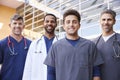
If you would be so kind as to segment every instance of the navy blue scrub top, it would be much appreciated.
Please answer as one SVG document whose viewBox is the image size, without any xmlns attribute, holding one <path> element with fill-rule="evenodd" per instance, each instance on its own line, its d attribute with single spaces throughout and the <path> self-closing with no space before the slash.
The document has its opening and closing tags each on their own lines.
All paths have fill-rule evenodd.
<svg viewBox="0 0 120 80">
<path fill-rule="evenodd" d="M 10 46 L 11 50 L 14 48 L 15 53 L 17 53 L 17 55 L 9 55 L 11 54 L 10 50 L 8 46 L 8 37 L 7 37 L 4 39 L 0 41 L 0 64 L 2 64 L 1 70 L 0 73 L 0 80 L 22 80 L 23 71 L 26 57 L 29 46 L 31 42 L 31 41 L 25 38 L 24 38 L 19 42 L 17 42 L 14 38 L 10 36 L 10 38 L 9 36 L 10 40 L 12 43 L 10 43 Z M 25 41 L 23 40 L 26 40 L 26 44 L 27 48 L 25 49 L 24 50 L 25 45 L 24 43 Z M 12 44 L 13 42 L 13 47 L 12 49 Z"/>
<path fill-rule="evenodd" d="M 47 66 L 47 80 L 56 80 L 55 72 L 55 68 L 50 66 Z M 50 39 L 48 39 L 45 35 L 44 38 L 46 44 L 46 48 L 48 50 L 46 50 L 48 54 L 48 52 L 51 46 L 54 39 L 54 37 Z"/>
</svg>

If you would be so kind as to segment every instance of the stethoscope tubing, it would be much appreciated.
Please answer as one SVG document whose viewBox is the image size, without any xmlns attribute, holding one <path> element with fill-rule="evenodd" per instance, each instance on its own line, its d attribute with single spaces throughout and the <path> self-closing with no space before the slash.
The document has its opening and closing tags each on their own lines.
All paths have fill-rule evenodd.
<svg viewBox="0 0 120 80">
<path fill-rule="evenodd" d="M 117 34 L 115 32 L 115 34 L 114 37 L 115 35 L 114 40 L 112 44 L 113 49 L 114 53 L 114 57 L 116 58 L 120 58 L 120 53 L 118 51 L 118 54 L 115 48 L 115 43 L 116 41 L 119 48 L 120 50 L 120 43 L 119 43 L 117 38 Z M 102 36 L 101 34 L 100 36 L 96 42 L 96 44 L 95 42 L 96 48 Z"/>
<path fill-rule="evenodd" d="M 35 47 L 35 52 L 33 52 L 37 54 L 38 53 L 42 53 L 42 51 L 41 50 L 37 51 L 39 42 L 41 41 L 44 36 L 43 34 L 40 39 L 36 42 Z M 58 41 L 58 38 L 55 34 L 55 37 Z M 42 46 L 41 45 L 41 47 L 42 47 Z"/>
<path fill-rule="evenodd" d="M 10 36 L 8 36 L 8 42 L 7 43 L 10 53 L 8 54 L 13 55 L 17 55 L 19 53 L 15 52 L 14 43 L 10 40 Z M 26 40 L 23 36 L 24 42 L 24 49 L 27 49 L 27 45 Z M 10 45 L 11 45 L 11 46 L 10 47 Z"/>
</svg>

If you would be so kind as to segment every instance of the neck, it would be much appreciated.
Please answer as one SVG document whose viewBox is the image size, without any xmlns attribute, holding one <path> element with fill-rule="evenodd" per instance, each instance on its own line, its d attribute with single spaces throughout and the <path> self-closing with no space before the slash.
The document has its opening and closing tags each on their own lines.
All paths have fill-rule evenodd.
<svg viewBox="0 0 120 80">
<path fill-rule="evenodd" d="M 49 39 L 53 38 L 55 35 L 54 33 L 52 34 L 45 33 L 44 36 L 45 36 Z"/>
<path fill-rule="evenodd" d="M 66 35 L 66 38 L 72 40 L 76 40 L 81 36 L 76 35 L 70 36 L 72 35 Z"/>
<path fill-rule="evenodd" d="M 17 35 L 11 34 L 9 35 L 15 39 L 15 40 L 19 42 L 19 40 L 20 42 L 23 37 L 22 35 Z"/>
<path fill-rule="evenodd" d="M 103 32 L 102 36 L 108 36 L 114 33 L 114 31 L 110 31 L 112 32 Z"/>
</svg>

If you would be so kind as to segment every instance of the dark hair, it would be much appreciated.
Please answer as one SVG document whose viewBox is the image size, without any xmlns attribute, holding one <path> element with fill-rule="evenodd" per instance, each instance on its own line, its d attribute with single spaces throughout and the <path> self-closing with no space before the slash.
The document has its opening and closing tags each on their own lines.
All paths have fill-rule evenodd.
<svg viewBox="0 0 120 80">
<path fill-rule="evenodd" d="M 55 22 L 57 22 L 57 18 L 54 14 L 48 13 L 44 16 L 44 21 L 45 19 L 45 17 L 51 15 L 49 16 L 53 16 L 55 18 Z"/>
<path fill-rule="evenodd" d="M 78 19 L 79 23 L 81 19 L 79 12 L 78 11 L 73 9 L 70 9 L 66 11 L 63 15 L 63 24 L 65 20 L 65 18 L 69 15 L 75 15 Z"/>
<path fill-rule="evenodd" d="M 115 21 L 116 13 L 116 12 L 110 9 L 108 9 L 104 11 L 101 13 L 101 17 L 102 15 L 108 13 L 106 14 L 111 14 L 113 17 Z"/>
<path fill-rule="evenodd" d="M 14 14 L 11 18 L 10 21 L 15 20 L 22 20 L 23 22 L 23 17 L 18 14 Z"/>
</svg>

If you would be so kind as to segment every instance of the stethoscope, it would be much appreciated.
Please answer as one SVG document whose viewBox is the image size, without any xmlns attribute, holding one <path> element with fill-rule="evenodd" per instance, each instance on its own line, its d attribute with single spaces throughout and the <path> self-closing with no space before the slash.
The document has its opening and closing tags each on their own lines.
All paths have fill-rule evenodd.
<svg viewBox="0 0 120 80">
<path fill-rule="evenodd" d="M 10 36 L 8 36 L 8 43 L 7 43 L 10 53 L 9 54 L 13 56 L 18 54 L 19 53 L 15 52 L 14 43 L 12 41 L 11 43 Z M 24 49 L 26 50 L 27 49 L 27 45 L 26 40 L 23 36 L 24 42 Z"/>
<path fill-rule="evenodd" d="M 44 36 L 43 34 L 40 39 L 36 42 L 35 47 L 35 52 L 33 52 L 37 54 L 42 53 L 42 50 L 37 50 L 39 49 L 37 48 L 41 49 L 43 47 L 42 44 L 44 44 L 44 42 L 41 43 L 41 48 L 39 47 L 38 46 L 40 42 Z M 56 38 L 56 40 L 58 40 L 58 36 L 57 38 L 56 34 L 54 38 Z"/>
<path fill-rule="evenodd" d="M 117 60 L 120 60 L 120 43 L 117 38 L 117 34 L 115 32 L 114 40 L 112 44 L 112 49 L 113 47 L 114 54 L 113 58 Z M 98 39 L 96 43 L 96 47 L 99 42 L 102 36 L 102 34 Z"/>
<path fill-rule="evenodd" d="M 38 50 L 38 45 L 40 41 L 41 41 L 43 36 L 36 42 L 35 47 L 35 52 L 33 52 L 37 54 L 38 52 L 38 54 L 43 52 L 41 51 L 43 50 Z M 42 48 L 42 45 L 41 46 Z M 40 49 L 41 49 L 41 48 L 40 47 Z"/>
</svg>

